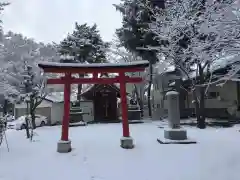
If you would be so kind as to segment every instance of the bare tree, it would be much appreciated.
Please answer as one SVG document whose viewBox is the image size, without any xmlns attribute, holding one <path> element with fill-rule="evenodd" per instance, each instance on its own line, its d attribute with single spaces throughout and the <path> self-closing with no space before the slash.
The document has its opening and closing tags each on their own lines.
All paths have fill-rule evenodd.
<svg viewBox="0 0 240 180">
<path fill-rule="evenodd" d="M 29 123 L 28 119 L 30 114 L 30 116 L 32 129 L 36 129 L 35 116 L 36 108 L 41 104 L 42 100 L 46 97 L 47 93 L 45 81 L 45 78 L 42 71 L 37 67 L 37 61 L 34 61 L 31 56 L 31 58 L 27 60 L 26 56 L 24 62 L 15 63 L 8 67 L 8 68 L 5 75 L 6 79 L 11 86 L 15 87 L 18 93 L 17 94 L 16 100 L 19 101 L 23 102 L 27 105 L 26 114 L 26 123 L 27 137 L 29 138 L 30 136 L 28 128 Z"/>
</svg>

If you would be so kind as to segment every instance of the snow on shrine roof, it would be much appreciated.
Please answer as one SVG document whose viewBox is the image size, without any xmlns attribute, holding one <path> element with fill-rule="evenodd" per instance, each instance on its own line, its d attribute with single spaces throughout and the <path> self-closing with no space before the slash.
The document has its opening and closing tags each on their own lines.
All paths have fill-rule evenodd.
<svg viewBox="0 0 240 180">
<path fill-rule="evenodd" d="M 116 63 L 94 63 L 90 64 L 74 63 L 66 63 L 48 62 L 42 62 L 38 64 L 39 67 L 44 69 L 45 68 L 71 68 L 69 67 L 76 68 L 112 68 L 116 67 L 123 68 L 143 67 L 143 68 L 148 67 L 149 63 L 148 61 L 136 61 L 134 62 Z"/>
<path fill-rule="evenodd" d="M 88 92 L 92 90 L 93 88 L 98 89 L 100 87 L 102 87 L 100 86 L 104 84 L 94 84 L 89 86 L 85 89 L 83 91 L 82 89 L 81 95 L 83 95 Z M 116 91 L 120 91 L 120 88 L 115 84 L 110 85 L 112 84 L 107 84 L 103 86 L 108 86 L 109 88 L 109 86 L 116 90 Z"/>
</svg>

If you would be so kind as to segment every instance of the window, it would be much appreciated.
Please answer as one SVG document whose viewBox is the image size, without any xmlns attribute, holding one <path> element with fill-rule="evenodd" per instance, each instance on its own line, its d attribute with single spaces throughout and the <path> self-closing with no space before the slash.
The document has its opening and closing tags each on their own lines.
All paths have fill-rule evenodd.
<svg viewBox="0 0 240 180">
<path fill-rule="evenodd" d="M 219 92 L 209 92 L 208 95 L 208 99 L 217 99 L 215 98 L 219 97 L 220 93 L 219 95 Z"/>
</svg>

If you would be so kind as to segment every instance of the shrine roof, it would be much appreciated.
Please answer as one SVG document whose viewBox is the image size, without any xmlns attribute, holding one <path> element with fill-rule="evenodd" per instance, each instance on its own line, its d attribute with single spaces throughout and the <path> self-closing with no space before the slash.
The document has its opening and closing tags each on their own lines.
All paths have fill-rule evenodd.
<svg viewBox="0 0 240 180">
<path fill-rule="evenodd" d="M 90 86 L 81 93 L 81 95 L 82 95 L 90 91 L 98 91 L 104 88 L 111 88 L 111 90 L 113 90 L 117 92 L 120 92 L 120 88 L 113 84 L 109 85 L 111 84 L 95 84 L 91 86 Z"/>
<path fill-rule="evenodd" d="M 39 67 L 44 69 L 51 68 L 59 68 L 57 69 L 66 68 L 64 69 L 68 68 L 85 69 L 91 68 L 89 69 L 95 68 L 93 69 L 100 68 L 98 69 L 107 68 L 111 69 L 114 68 L 144 68 L 148 67 L 149 63 L 148 61 L 136 61 L 134 62 L 116 63 L 94 63 L 90 64 L 74 63 L 66 63 L 48 62 L 42 62 L 38 64 Z"/>
<path fill-rule="evenodd" d="M 90 99 L 94 97 L 94 92 L 100 92 L 105 89 L 106 90 L 109 92 L 109 91 L 111 92 L 115 92 L 119 95 L 117 95 L 119 98 L 120 94 L 120 90 L 119 87 L 115 86 L 117 85 L 111 84 L 112 85 L 108 84 L 95 84 L 91 86 L 90 86 L 85 90 L 81 93 L 81 96 L 87 98 L 85 99 L 89 99 L 90 97 Z"/>
</svg>

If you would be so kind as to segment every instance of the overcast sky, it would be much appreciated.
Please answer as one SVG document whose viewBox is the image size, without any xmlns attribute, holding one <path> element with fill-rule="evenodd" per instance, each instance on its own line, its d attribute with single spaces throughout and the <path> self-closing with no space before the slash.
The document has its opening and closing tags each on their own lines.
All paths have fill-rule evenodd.
<svg viewBox="0 0 240 180">
<path fill-rule="evenodd" d="M 105 41 L 110 41 L 114 35 L 115 29 L 121 26 L 121 15 L 115 9 L 111 4 L 116 4 L 120 2 L 120 0 L 8 0 L 8 2 L 11 2 L 11 5 L 5 9 L 3 17 L 3 23 L 4 31 L 12 30 L 14 32 L 21 33 L 26 36 L 33 38 L 37 41 L 41 41 L 46 43 L 54 41 L 58 42 L 64 38 L 68 32 L 72 32 L 74 26 L 74 22 L 76 21 L 81 24 L 86 22 L 92 24 L 97 23 L 102 36 Z"/>
</svg>

